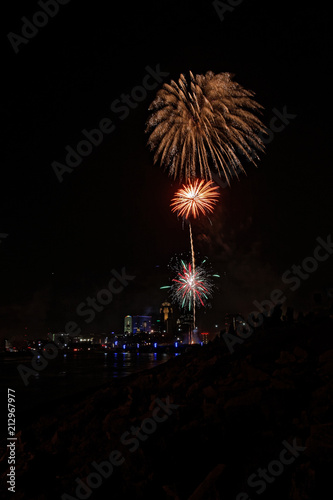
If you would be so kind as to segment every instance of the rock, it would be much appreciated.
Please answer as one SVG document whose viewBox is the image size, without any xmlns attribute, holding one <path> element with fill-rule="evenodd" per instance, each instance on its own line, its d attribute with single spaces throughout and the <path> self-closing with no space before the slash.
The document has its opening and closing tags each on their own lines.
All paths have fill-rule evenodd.
<svg viewBox="0 0 333 500">
<path fill-rule="evenodd" d="M 307 359 L 308 355 L 308 353 L 303 349 L 298 346 L 296 346 L 293 351 L 293 353 L 296 357 L 298 362 L 301 362 Z"/>
<path fill-rule="evenodd" d="M 223 464 L 219 464 L 208 474 L 202 483 L 198 486 L 194 492 L 189 498 L 189 500 L 206 500 L 210 498 L 218 498 L 217 493 L 216 483 L 219 478 L 222 474 L 224 470 L 225 466 Z"/>
<path fill-rule="evenodd" d="M 294 363 L 296 359 L 295 356 L 287 351 L 282 351 L 280 352 L 280 356 L 275 362 L 275 363 L 280 364 L 285 364 Z"/>
<path fill-rule="evenodd" d="M 208 386 L 204 388 L 203 391 L 204 396 L 208 399 L 211 399 L 216 400 L 218 395 L 215 389 L 214 390 L 212 386 Z"/>
<path fill-rule="evenodd" d="M 271 382 L 270 387 L 275 389 L 278 390 L 295 390 L 295 385 L 293 381 L 289 380 L 285 380 L 282 378 L 272 378 Z"/>
<path fill-rule="evenodd" d="M 270 387 L 271 387 L 278 390 L 291 390 L 295 389 L 295 384 L 293 378 L 293 371 L 288 367 L 283 367 L 283 368 L 275 370 L 272 375 L 272 377 Z"/>
<path fill-rule="evenodd" d="M 189 398 L 198 394 L 200 386 L 200 384 L 199 382 L 195 382 L 189 387 L 186 394 L 186 398 Z"/>
<path fill-rule="evenodd" d="M 319 371 L 320 374 L 327 378 L 329 378 L 333 377 L 333 350 L 329 350 L 319 356 L 318 362 L 320 366 Z"/>
<path fill-rule="evenodd" d="M 318 463 L 333 463 L 333 423 L 328 423 L 326 424 L 320 424 L 312 425 L 310 429 L 310 435 L 305 444 L 306 448 L 306 454 L 311 457 L 311 460 L 315 459 Z"/>
<path fill-rule="evenodd" d="M 169 499 L 180 500 L 180 498 L 175 490 L 173 485 L 163 485 L 163 489 L 166 495 L 166 499 Z"/>
<path fill-rule="evenodd" d="M 229 413 L 235 411 L 233 410 L 238 410 L 243 413 L 247 408 L 251 408 L 259 403 L 262 397 L 263 391 L 259 388 L 252 388 L 246 392 L 232 398 L 228 400 L 224 406 L 224 410 Z"/>
<path fill-rule="evenodd" d="M 269 378 L 268 374 L 267 374 L 261 370 L 256 368 L 253 366 L 245 362 L 245 363 L 242 364 L 241 369 L 245 374 L 247 380 L 251 382 L 263 382 L 268 380 Z"/>
<path fill-rule="evenodd" d="M 325 364 L 328 362 L 333 362 L 333 350 L 329 350 L 320 355 L 318 361 L 320 366 L 321 365 Z"/>
<path fill-rule="evenodd" d="M 316 497 L 312 494 L 315 492 L 315 470 L 311 469 L 309 463 L 307 463 L 299 466 L 293 474 L 292 479 L 292 485 L 290 495 L 290 500 L 310 500 Z"/>
</svg>

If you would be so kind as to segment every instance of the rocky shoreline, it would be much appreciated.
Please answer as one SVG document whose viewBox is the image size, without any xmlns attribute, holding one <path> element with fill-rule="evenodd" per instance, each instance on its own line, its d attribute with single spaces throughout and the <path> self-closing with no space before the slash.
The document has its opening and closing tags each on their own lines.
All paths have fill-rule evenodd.
<svg viewBox="0 0 333 500">
<path fill-rule="evenodd" d="M 17 436 L 17 489 L 11 498 L 33 500 L 82 498 L 139 499 L 244 500 L 258 498 L 304 500 L 325 498 L 333 463 L 333 382 L 333 318 L 323 318 L 297 324 L 259 330 L 230 354 L 224 342 L 220 339 L 176 357 L 153 369 L 118 380 L 79 401 L 57 407 L 42 416 Z M 112 467 L 96 468 L 103 462 L 110 461 L 112 455 L 114 459 Z M 6 469 L 4 461 L 1 469 L 2 487 L 5 483 Z M 285 464 L 281 456 L 289 457 Z M 82 486 L 87 479 L 90 486 Z M 119 454 L 110 455 L 115 449 Z"/>
</svg>

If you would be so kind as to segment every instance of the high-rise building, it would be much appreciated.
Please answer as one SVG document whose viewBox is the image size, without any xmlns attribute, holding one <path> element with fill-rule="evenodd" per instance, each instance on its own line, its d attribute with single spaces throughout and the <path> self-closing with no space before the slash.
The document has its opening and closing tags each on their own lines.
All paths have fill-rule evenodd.
<svg viewBox="0 0 333 500">
<path fill-rule="evenodd" d="M 190 343 L 191 343 L 191 337 L 193 322 L 193 314 L 191 314 L 188 310 L 181 315 L 177 321 L 177 336 L 182 336 L 184 341 Z"/>
<path fill-rule="evenodd" d="M 151 316 L 133 316 L 133 321 L 132 325 L 133 329 L 133 334 L 139 333 L 141 332 L 150 333 L 151 331 Z"/>
<path fill-rule="evenodd" d="M 163 321 L 166 323 L 169 318 L 170 314 L 172 314 L 173 310 L 170 303 L 168 302 L 163 302 L 160 309 L 160 313 L 164 314 L 163 315 Z"/>
<path fill-rule="evenodd" d="M 163 332 L 167 334 L 167 335 L 172 334 L 173 311 L 173 310 L 170 303 L 166 301 L 162 303 L 160 310 L 161 317 L 163 322 Z"/>
<path fill-rule="evenodd" d="M 127 315 L 124 320 L 124 333 L 127 334 L 131 334 L 132 332 L 132 327 L 133 329 L 132 322 L 132 316 L 128 315 Z"/>
</svg>

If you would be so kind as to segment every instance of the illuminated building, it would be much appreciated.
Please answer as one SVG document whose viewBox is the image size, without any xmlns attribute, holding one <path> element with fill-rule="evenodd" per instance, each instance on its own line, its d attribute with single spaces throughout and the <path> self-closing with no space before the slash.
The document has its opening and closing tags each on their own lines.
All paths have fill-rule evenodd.
<svg viewBox="0 0 333 500">
<path fill-rule="evenodd" d="M 132 320 L 132 328 L 133 334 L 142 333 L 140 332 L 150 333 L 151 331 L 151 316 L 133 316 Z"/>
<path fill-rule="evenodd" d="M 186 311 L 186 313 L 184 310 L 184 314 L 181 315 L 177 321 L 177 336 L 181 337 L 182 336 L 183 337 L 183 341 L 186 342 L 191 343 L 191 334 L 193 322 L 193 316 L 190 312 Z"/>
<path fill-rule="evenodd" d="M 203 344 L 207 344 L 208 342 L 208 337 L 209 333 L 207 332 L 203 332 L 202 331 L 201 336 L 202 334 Z"/>
<path fill-rule="evenodd" d="M 170 303 L 168 302 L 163 302 L 160 309 L 160 312 L 163 313 L 163 319 L 165 323 L 168 319 L 171 312 L 171 315 L 173 311 Z"/>
<path fill-rule="evenodd" d="M 171 333 L 172 331 L 172 318 L 173 310 L 170 303 L 168 302 L 163 302 L 160 309 L 160 312 L 162 316 L 163 326 L 163 331 L 167 334 Z"/>
<path fill-rule="evenodd" d="M 127 334 L 131 334 L 132 332 L 132 316 L 128 315 L 127 315 L 124 320 L 124 333 Z"/>
</svg>

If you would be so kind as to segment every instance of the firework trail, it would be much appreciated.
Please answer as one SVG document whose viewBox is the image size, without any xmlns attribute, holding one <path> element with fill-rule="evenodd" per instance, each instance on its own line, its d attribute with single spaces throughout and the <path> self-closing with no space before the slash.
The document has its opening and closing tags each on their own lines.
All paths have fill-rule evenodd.
<svg viewBox="0 0 333 500">
<path fill-rule="evenodd" d="M 260 134 L 265 133 L 266 128 L 253 112 L 259 112 L 263 107 L 253 99 L 254 93 L 244 88 L 232 80 L 233 75 L 226 73 L 215 74 L 210 71 L 203 75 L 194 75 L 190 72 L 189 82 L 182 73 L 177 83 L 172 80 L 170 84 L 164 84 L 149 107 L 151 115 L 147 122 L 146 131 L 149 135 L 148 146 L 155 151 L 154 164 L 159 160 L 162 167 L 174 178 L 189 180 L 196 178 L 212 179 L 212 170 L 224 176 L 229 185 L 230 178 L 240 170 L 244 171 L 239 158 L 240 156 L 255 164 L 258 157 L 257 152 L 265 150 Z"/>
<path fill-rule="evenodd" d="M 189 222 L 189 225 L 190 240 L 191 250 L 192 262 L 193 272 L 195 269 L 195 260 L 194 249 L 193 240 L 191 224 Z"/>
<path fill-rule="evenodd" d="M 191 249 L 191 253 L 192 263 L 193 273 L 195 273 L 195 258 L 194 249 L 192 232 L 191 223 L 189 222 L 190 241 Z M 193 301 L 193 330 L 195 327 L 195 301 Z"/>
</svg>

